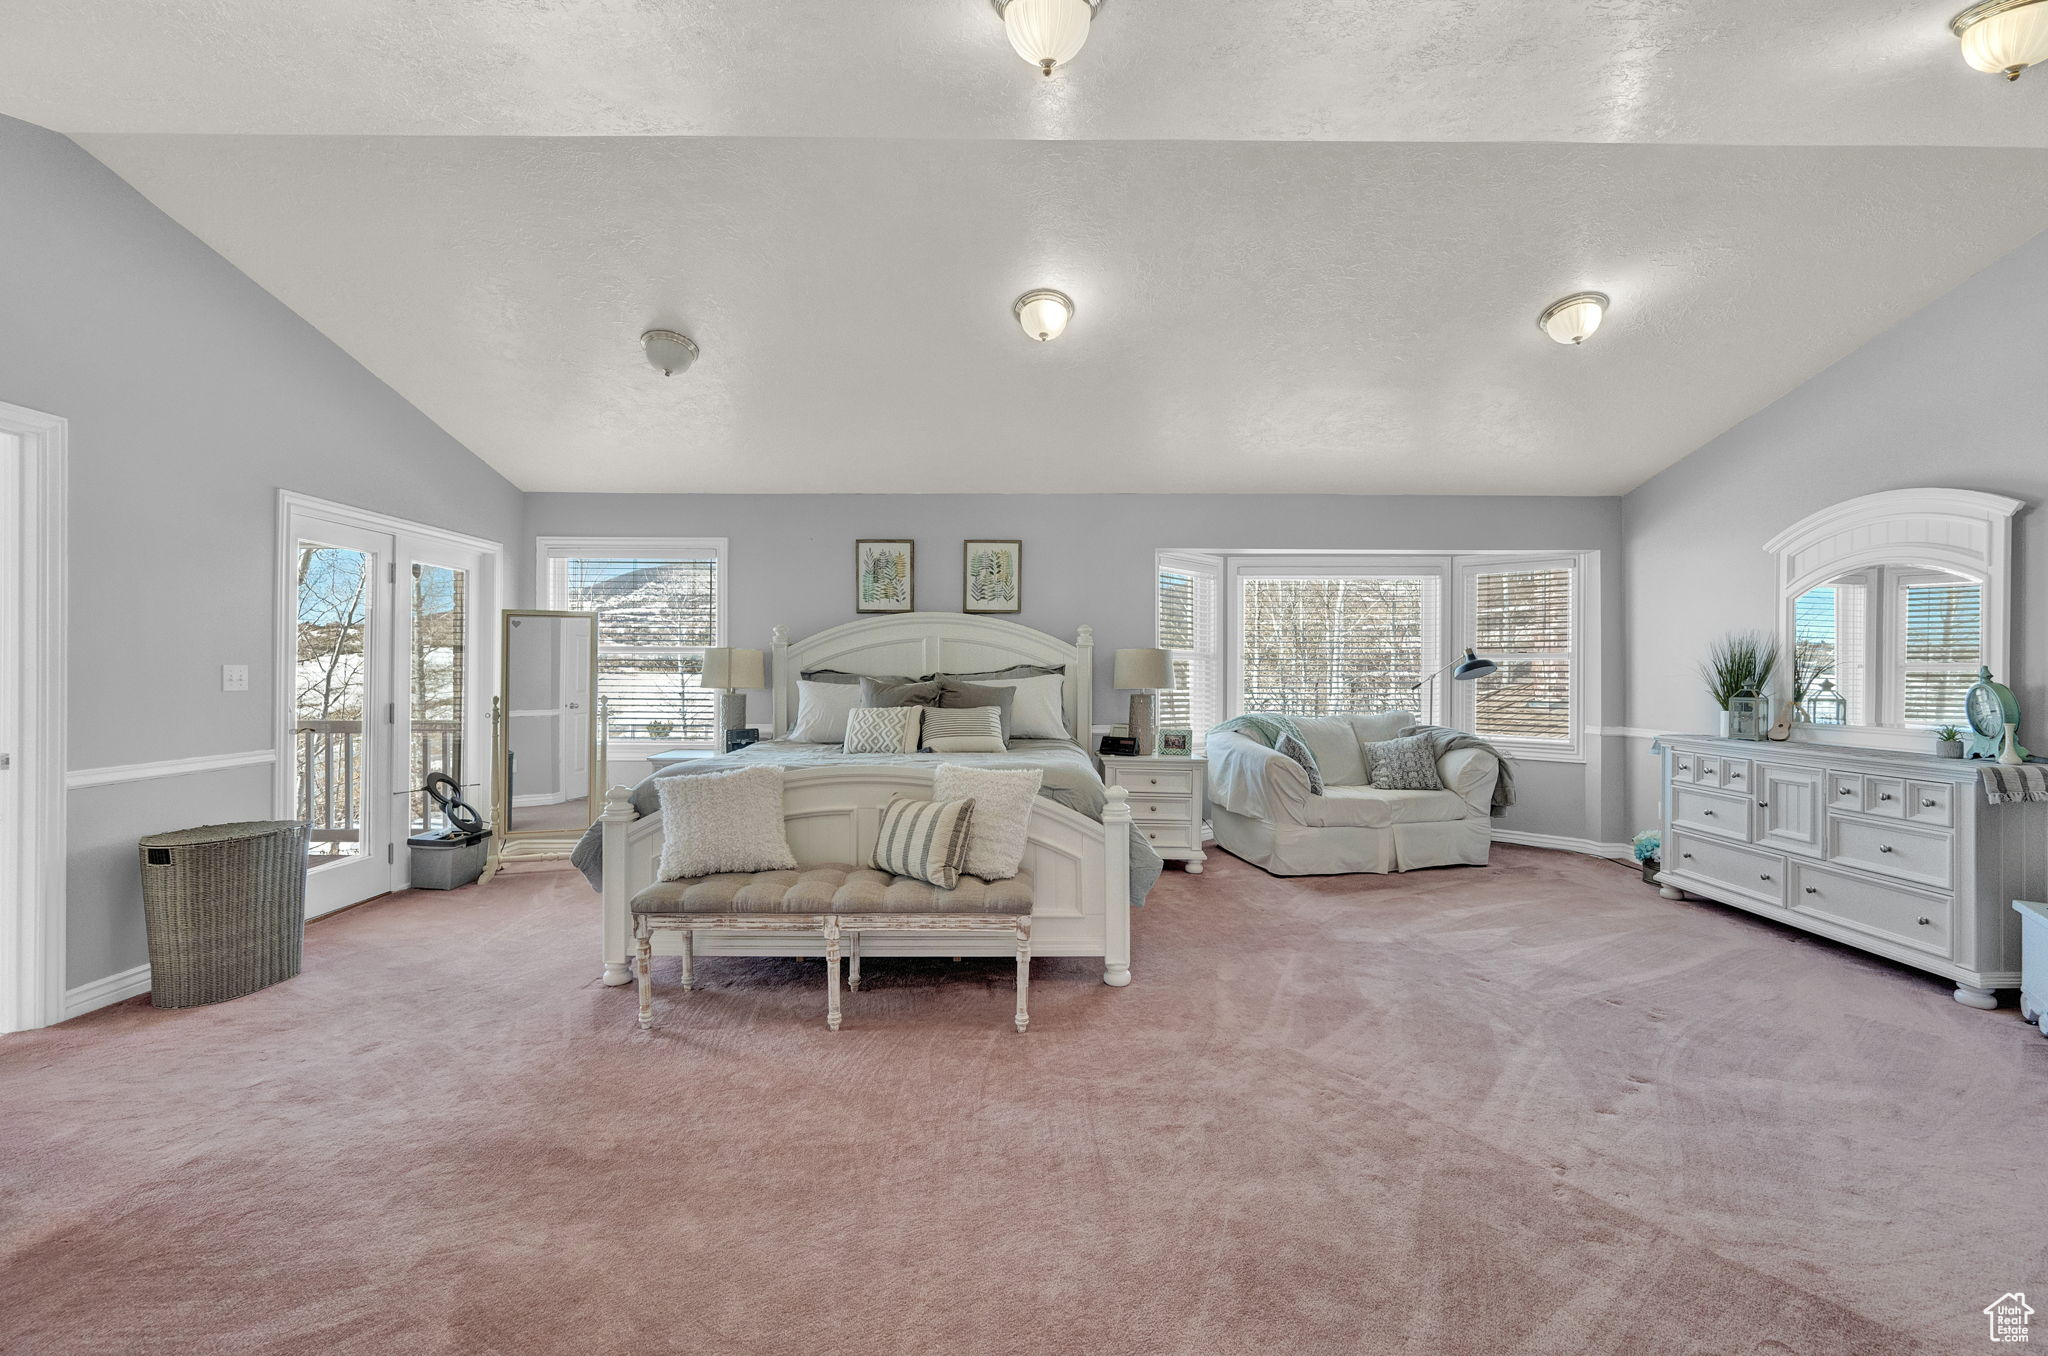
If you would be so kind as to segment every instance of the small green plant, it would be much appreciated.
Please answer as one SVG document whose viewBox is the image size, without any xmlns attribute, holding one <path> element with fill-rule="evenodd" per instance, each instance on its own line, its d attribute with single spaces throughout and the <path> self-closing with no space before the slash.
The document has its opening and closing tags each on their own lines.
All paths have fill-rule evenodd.
<svg viewBox="0 0 2048 1356">
<path fill-rule="evenodd" d="M 1635 859 L 1639 862 L 1659 860 L 1661 849 L 1661 834 L 1656 831 L 1643 831 L 1635 836 L 1632 841 L 1632 848 Z"/>
<path fill-rule="evenodd" d="M 674 726 L 672 722 L 657 719 L 645 722 L 645 728 L 649 737 L 657 739 L 665 739 L 672 733 Z"/>
<path fill-rule="evenodd" d="M 1935 731 L 1938 741 L 1942 743 L 1956 743 L 1961 741 L 1961 734 L 1957 727 L 1950 725 L 1940 727 Z"/>
<path fill-rule="evenodd" d="M 1710 695 L 1721 710 L 1727 710 L 1733 698 L 1746 692 L 1761 693 L 1766 690 L 1778 661 L 1779 654 L 1776 640 L 1753 631 L 1730 634 L 1713 643 L 1706 661 L 1701 664 L 1699 671 Z"/>
</svg>

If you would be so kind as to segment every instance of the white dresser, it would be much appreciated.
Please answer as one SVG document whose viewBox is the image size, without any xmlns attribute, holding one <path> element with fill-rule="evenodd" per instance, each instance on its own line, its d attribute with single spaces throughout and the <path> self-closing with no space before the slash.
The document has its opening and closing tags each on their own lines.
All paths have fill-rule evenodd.
<svg viewBox="0 0 2048 1356">
<path fill-rule="evenodd" d="M 1103 755 L 1104 782 L 1128 790 L 1133 821 L 1163 859 L 1183 861 L 1190 874 L 1203 872 L 1205 859 L 1205 759 L 1185 757 L 1136 757 Z"/>
<path fill-rule="evenodd" d="M 1659 883 L 1671 899 L 1689 891 L 1942 976 L 1956 984 L 1956 1000 L 1977 1008 L 1995 1007 L 1994 991 L 2020 983 L 2020 931 L 2012 900 L 2048 896 L 2048 804 L 1988 804 L 1978 783 L 1978 764 L 1917 754 L 1797 742 L 1760 743 L 1667 734 L 1655 742 L 1663 764 L 1663 845 Z"/>
</svg>

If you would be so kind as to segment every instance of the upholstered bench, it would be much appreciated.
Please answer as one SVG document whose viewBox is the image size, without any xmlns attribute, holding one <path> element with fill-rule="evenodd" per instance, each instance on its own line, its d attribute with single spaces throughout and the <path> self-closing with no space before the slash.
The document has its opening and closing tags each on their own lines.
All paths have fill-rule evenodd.
<svg viewBox="0 0 2048 1356">
<path fill-rule="evenodd" d="M 682 988 L 694 989 L 694 932 L 699 929 L 815 933 L 823 937 L 827 972 L 827 1026 L 836 1032 L 841 1026 L 839 982 L 841 937 L 847 938 L 851 954 L 850 988 L 859 989 L 859 938 L 862 931 L 941 931 L 1013 935 L 1017 962 L 1015 1029 L 1027 1030 L 1032 882 L 1028 872 L 996 883 L 963 876 L 955 889 L 945 890 L 922 881 L 839 863 L 787 870 L 726 874 L 658 882 L 639 891 L 630 901 L 638 950 L 639 1024 L 644 1029 L 652 1026 L 651 969 L 653 931 L 666 930 L 681 933 Z"/>
</svg>

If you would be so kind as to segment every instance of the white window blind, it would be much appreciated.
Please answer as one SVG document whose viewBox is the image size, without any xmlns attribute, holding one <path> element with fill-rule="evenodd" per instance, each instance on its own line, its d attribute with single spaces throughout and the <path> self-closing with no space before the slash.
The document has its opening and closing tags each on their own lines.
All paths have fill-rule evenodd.
<svg viewBox="0 0 2048 1356">
<path fill-rule="evenodd" d="M 1157 567 L 1157 645 L 1171 654 L 1172 687 L 1159 694 L 1159 724 L 1162 728 L 1190 728 L 1198 740 L 1220 720 L 1221 665 L 1219 604 L 1221 561 L 1210 558 L 1161 554 Z"/>
<path fill-rule="evenodd" d="M 605 553 L 602 541 L 549 550 L 548 604 L 555 609 L 598 613 L 598 691 L 608 704 L 610 739 L 712 746 L 717 722 L 716 693 L 700 687 L 704 649 L 719 644 L 723 553 L 717 546 L 681 544 L 658 549 L 635 543 L 636 549 Z"/>
<path fill-rule="evenodd" d="M 1434 721 L 1434 683 L 1412 692 L 1410 688 L 1440 663 L 1440 581 L 1435 575 L 1292 575 L 1284 576 L 1244 575 L 1241 580 L 1240 710 L 1314 716 L 1347 712 L 1414 710 L 1426 721 Z"/>
<path fill-rule="evenodd" d="M 1807 591 L 1795 602 L 1795 664 L 1798 676 L 1805 681 L 1808 700 L 1821 691 L 1821 681 L 1832 681 L 1832 690 L 1844 700 L 1846 724 L 1857 725 L 1869 723 L 1868 643 L 1868 590 L 1862 581 L 1846 578 Z"/>
<path fill-rule="evenodd" d="M 1467 573 L 1472 642 L 1479 655 L 1497 662 L 1497 672 L 1471 683 L 1472 731 L 1488 739 L 1563 745 L 1575 744 L 1575 568 L 1569 564 L 1470 569 Z"/>
<path fill-rule="evenodd" d="M 1899 580 L 1897 604 L 1903 723 L 1911 727 L 1965 723 L 1964 699 L 1983 661 L 1982 587 L 1971 581 L 1931 582 L 1907 578 Z"/>
</svg>

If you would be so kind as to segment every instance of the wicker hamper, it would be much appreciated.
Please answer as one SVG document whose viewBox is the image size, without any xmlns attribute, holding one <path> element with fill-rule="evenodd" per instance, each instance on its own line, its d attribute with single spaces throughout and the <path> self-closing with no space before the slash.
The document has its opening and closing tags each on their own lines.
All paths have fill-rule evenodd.
<svg viewBox="0 0 2048 1356">
<path fill-rule="evenodd" d="M 154 1006 L 168 1008 L 195 1006 L 237 998 L 300 973 L 307 865 L 307 828 L 300 822 L 276 821 L 215 825 L 144 837 L 139 843 Z"/>
</svg>

